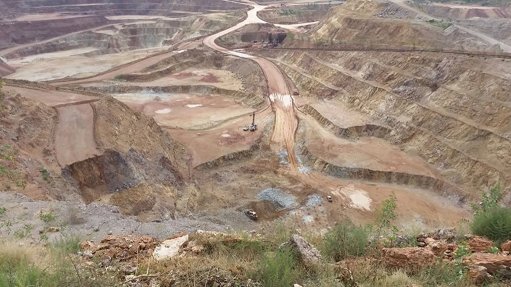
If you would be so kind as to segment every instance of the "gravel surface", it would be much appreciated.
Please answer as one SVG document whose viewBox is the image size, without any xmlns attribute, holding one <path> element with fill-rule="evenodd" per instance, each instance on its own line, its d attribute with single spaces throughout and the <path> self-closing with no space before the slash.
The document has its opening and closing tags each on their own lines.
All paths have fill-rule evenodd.
<svg viewBox="0 0 511 287">
<path fill-rule="evenodd" d="M 306 207 L 313 207 L 321 205 L 323 202 L 322 196 L 315 194 L 308 196 L 306 203 Z"/>
<path fill-rule="evenodd" d="M 165 220 L 158 222 L 140 222 L 134 217 L 123 216 L 115 206 L 98 203 L 94 203 L 87 205 L 78 202 L 60 201 L 34 201 L 22 195 L 3 192 L 0 192 L 0 208 L 6 208 L 0 215 L 0 239 L 14 236 L 25 242 L 37 242 L 58 240 L 63 237 L 76 236 L 84 240 L 100 240 L 110 234 L 123 235 L 135 234 L 140 235 L 147 235 L 161 239 L 164 239 L 181 232 L 192 232 L 198 230 L 219 231 L 224 232 L 230 229 L 228 222 L 216 222 L 212 219 L 198 216 L 194 218 L 187 217 Z M 58 228 L 56 232 L 44 232 L 45 230 Z M 45 217 L 39 214 L 52 214 Z"/>
<path fill-rule="evenodd" d="M 296 208 L 299 205 L 297 201 L 295 196 L 286 193 L 279 189 L 273 188 L 268 188 L 259 193 L 257 197 L 260 201 L 261 200 L 271 201 L 282 209 Z"/>
</svg>

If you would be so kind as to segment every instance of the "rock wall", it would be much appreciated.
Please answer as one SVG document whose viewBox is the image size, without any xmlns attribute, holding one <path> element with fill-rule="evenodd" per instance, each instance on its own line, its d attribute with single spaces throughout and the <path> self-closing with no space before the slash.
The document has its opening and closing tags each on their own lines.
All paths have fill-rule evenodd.
<svg viewBox="0 0 511 287">
<path fill-rule="evenodd" d="M 509 92 L 511 87 L 505 77 L 484 72 L 493 62 L 482 59 L 463 57 L 445 56 L 441 54 L 385 53 L 356 52 L 322 53 L 288 52 L 279 55 L 280 66 L 294 80 L 303 96 L 338 99 L 353 109 L 366 113 L 388 126 L 394 131 L 391 140 L 405 149 L 418 154 L 440 171 L 444 176 L 474 197 L 496 183 L 509 187 L 511 183 L 511 152 Z"/>
</svg>

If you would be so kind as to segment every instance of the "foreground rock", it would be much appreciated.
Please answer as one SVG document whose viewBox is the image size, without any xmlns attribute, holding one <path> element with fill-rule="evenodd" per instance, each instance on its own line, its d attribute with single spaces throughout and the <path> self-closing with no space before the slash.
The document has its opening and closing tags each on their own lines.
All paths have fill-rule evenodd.
<svg viewBox="0 0 511 287">
<path fill-rule="evenodd" d="M 89 257 L 94 257 L 100 259 L 104 265 L 108 265 L 111 261 L 122 262 L 129 261 L 134 258 L 141 257 L 149 257 L 153 252 L 159 241 L 157 239 L 147 236 L 108 236 L 99 243 L 101 244 L 96 244 L 91 241 L 82 242 L 80 245 L 83 254 Z"/>
<path fill-rule="evenodd" d="M 501 250 L 504 252 L 511 253 L 511 240 L 508 241 L 501 244 Z"/>
<path fill-rule="evenodd" d="M 483 237 L 477 236 L 472 236 L 468 241 L 468 247 L 469 245 L 471 251 L 475 253 L 480 252 L 488 252 L 494 245 L 494 243 L 490 240 Z"/>
<path fill-rule="evenodd" d="M 156 247 L 153 253 L 153 257 L 158 261 L 171 259 L 179 254 L 180 249 L 184 244 L 188 242 L 189 238 L 188 234 L 180 236 L 174 238 L 163 241 L 160 245 Z"/>
<path fill-rule="evenodd" d="M 433 265 L 435 262 L 435 254 L 430 249 L 415 247 L 409 247 L 405 248 L 382 248 L 382 258 L 383 262 L 386 266 L 391 268 L 410 269 L 417 270 L 421 268 Z"/>
<path fill-rule="evenodd" d="M 481 284 L 496 277 L 502 280 L 507 280 L 511 279 L 511 256 L 500 255 L 496 254 L 484 253 L 476 253 L 469 256 L 462 261 L 469 269 L 469 275 L 474 283 Z"/>
<path fill-rule="evenodd" d="M 305 265 L 313 265 L 319 263 L 321 260 L 321 255 L 319 251 L 313 246 L 309 243 L 300 235 L 295 234 L 291 236 L 290 245 L 295 249 L 296 249 L 299 254 L 302 261 Z"/>
</svg>

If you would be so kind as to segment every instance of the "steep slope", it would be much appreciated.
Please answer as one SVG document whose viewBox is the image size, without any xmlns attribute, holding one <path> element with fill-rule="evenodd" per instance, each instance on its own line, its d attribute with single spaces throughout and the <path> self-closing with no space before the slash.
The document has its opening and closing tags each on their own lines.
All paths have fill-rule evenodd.
<svg viewBox="0 0 511 287">
<path fill-rule="evenodd" d="M 55 148 L 58 143 L 58 108 L 17 95 L 9 94 L 3 102 L 2 111 L 2 124 L 0 128 L 1 151 L 0 168 L 0 185 L 3 191 L 16 191 L 36 199 L 70 199 L 77 200 L 79 195 L 85 202 L 101 201 L 119 205 L 125 214 L 136 215 L 143 219 L 152 220 L 173 215 L 174 209 L 173 199 L 178 191 L 184 187 L 187 170 L 187 155 L 182 147 L 171 139 L 153 120 L 141 114 L 131 111 L 128 107 L 109 97 L 101 98 L 95 103 L 71 105 L 69 107 L 89 106 L 94 113 L 90 123 L 94 129 L 93 136 L 99 150 L 88 158 L 74 162 L 67 162 L 63 169 Z M 27 90 L 34 89 L 40 93 L 56 93 L 41 85 L 29 83 Z M 67 138 L 73 138 L 71 133 Z"/>
<path fill-rule="evenodd" d="M 453 34 L 445 30 L 451 24 L 432 21 L 428 22 L 414 21 L 407 19 L 398 19 L 385 15 L 391 14 L 392 9 L 398 9 L 391 3 L 369 0 L 361 1 L 348 1 L 343 5 L 332 8 L 326 18 L 315 28 L 313 32 L 305 37 L 300 37 L 305 41 L 311 41 L 317 45 L 348 45 L 364 47 L 415 47 L 443 49 L 447 48 L 460 47 L 467 49 L 485 50 L 491 47 L 480 40 L 460 31 Z"/>
<path fill-rule="evenodd" d="M 438 171 L 440 175 L 453 185 L 457 186 L 465 199 L 474 199 L 489 186 L 499 183 L 508 189 L 511 185 L 511 128 L 509 121 L 511 114 L 511 101 L 510 95 L 511 64 L 509 60 L 478 57 L 460 56 L 438 53 L 419 53 L 357 52 L 271 51 L 266 54 L 272 57 L 295 83 L 305 103 L 329 101 L 331 110 L 336 110 L 336 104 L 365 114 L 368 118 L 390 128 L 390 132 L 379 136 L 399 146 L 407 153 L 420 156 Z M 405 45 L 414 41 L 427 47 L 438 44 L 446 45 L 450 42 L 437 36 L 443 34 L 432 29 L 424 28 L 422 24 L 410 25 L 401 20 L 377 18 L 380 5 L 375 1 L 348 1 L 345 7 L 335 8 L 311 35 L 316 39 L 332 39 L 355 45 L 367 43 L 378 45 Z M 343 137 L 343 129 L 334 125 L 326 113 L 312 110 L 310 114 L 319 121 L 329 122 L 330 129 L 338 132 Z M 299 41 L 286 41 L 287 46 L 302 45 Z M 298 109 L 306 111 L 311 108 L 304 105 Z M 451 188 L 440 188 L 441 192 L 446 192 Z"/>
</svg>

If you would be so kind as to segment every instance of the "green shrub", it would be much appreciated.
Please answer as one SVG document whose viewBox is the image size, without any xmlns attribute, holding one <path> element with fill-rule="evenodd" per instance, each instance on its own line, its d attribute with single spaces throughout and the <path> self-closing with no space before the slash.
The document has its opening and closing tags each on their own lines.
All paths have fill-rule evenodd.
<svg viewBox="0 0 511 287">
<path fill-rule="evenodd" d="M 41 177 L 42 177 L 44 181 L 49 182 L 50 180 L 50 174 L 48 170 L 43 168 L 41 168 L 40 171 Z"/>
<path fill-rule="evenodd" d="M 333 259 L 335 261 L 339 261 L 352 256 L 361 256 L 365 254 L 369 244 L 369 228 L 355 225 L 351 222 L 346 220 L 338 224 L 330 231 L 325 235 L 321 249 L 326 257 Z"/>
<path fill-rule="evenodd" d="M 297 262 L 297 258 L 292 249 L 284 247 L 272 254 L 267 254 L 261 261 L 257 276 L 262 285 L 267 287 L 284 286 L 292 286 L 296 283 L 300 276 L 300 271 Z"/>
<path fill-rule="evenodd" d="M 498 207 L 499 207 L 499 203 L 503 196 L 503 193 L 499 185 L 495 185 L 497 186 L 492 187 L 489 192 L 487 192 L 482 195 L 481 202 L 477 205 L 472 205 L 473 210 L 475 215 L 489 211 L 490 211 Z"/>
<path fill-rule="evenodd" d="M 497 207 L 490 210 L 483 212 L 476 213 L 473 220 L 471 227 L 473 233 L 477 235 L 483 236 L 495 241 L 498 243 L 511 239 L 511 208 Z"/>
<path fill-rule="evenodd" d="M 4 216 L 6 214 L 7 210 L 5 207 L 0 207 L 0 217 Z"/>
<path fill-rule="evenodd" d="M 41 212 L 39 215 L 39 217 L 43 222 L 48 223 L 55 221 L 56 218 L 55 214 L 51 211 L 47 211 L 49 212 Z"/>
</svg>

